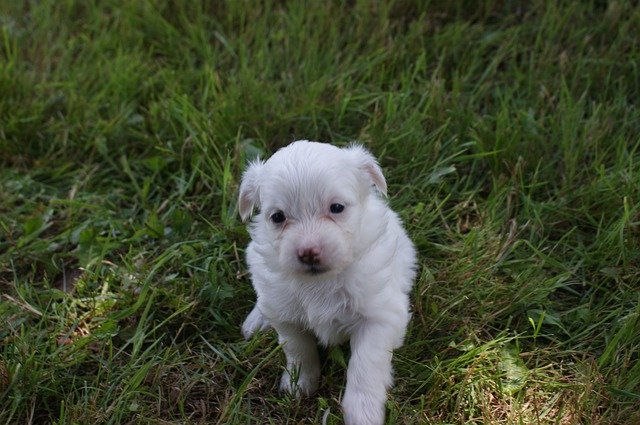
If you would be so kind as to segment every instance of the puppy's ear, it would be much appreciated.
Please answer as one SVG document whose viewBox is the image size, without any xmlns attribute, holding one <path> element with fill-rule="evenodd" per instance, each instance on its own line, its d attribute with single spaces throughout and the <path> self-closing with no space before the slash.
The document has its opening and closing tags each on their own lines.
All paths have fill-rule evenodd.
<svg viewBox="0 0 640 425">
<path fill-rule="evenodd" d="M 352 144 L 346 149 L 350 154 L 357 167 L 362 171 L 376 189 L 385 196 L 387 195 L 387 185 L 380 166 L 374 156 L 370 152 L 360 145 L 356 144 Z"/>
<path fill-rule="evenodd" d="M 238 202 L 239 208 L 239 213 L 242 221 L 247 221 L 252 215 L 254 207 L 259 205 L 259 181 L 264 162 L 259 160 L 255 160 L 250 163 L 243 175 L 239 193 L 239 198 Z"/>
</svg>

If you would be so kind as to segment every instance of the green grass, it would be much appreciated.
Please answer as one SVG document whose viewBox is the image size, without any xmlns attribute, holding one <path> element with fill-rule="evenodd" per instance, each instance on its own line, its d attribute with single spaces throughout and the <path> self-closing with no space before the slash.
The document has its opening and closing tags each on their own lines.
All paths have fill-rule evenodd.
<svg viewBox="0 0 640 425">
<path fill-rule="evenodd" d="M 345 144 L 359 139 L 378 156 L 388 179 L 391 205 L 400 213 L 420 253 L 420 273 L 412 297 L 414 314 L 404 346 L 394 359 L 396 382 L 388 404 L 388 423 L 625 424 L 640 423 L 640 9 L 628 1 L 541 2 L 297 2 L 103 1 L 0 1 L 0 424 L 66 423 L 275 423 L 341 423 L 339 404 L 348 349 L 325 350 L 321 388 L 315 397 L 297 402 L 278 394 L 276 383 L 284 361 L 272 333 L 243 342 L 238 327 L 255 300 L 242 256 L 249 237 L 237 216 L 235 199 L 245 160 L 301 138 Z"/>
</svg>

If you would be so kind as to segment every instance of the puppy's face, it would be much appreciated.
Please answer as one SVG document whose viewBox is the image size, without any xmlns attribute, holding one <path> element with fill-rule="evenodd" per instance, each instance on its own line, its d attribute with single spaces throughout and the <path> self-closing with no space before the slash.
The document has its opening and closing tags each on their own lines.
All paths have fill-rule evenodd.
<svg viewBox="0 0 640 425">
<path fill-rule="evenodd" d="M 254 206 L 258 206 L 260 210 L 255 219 L 251 232 L 257 250 L 269 267 L 284 272 L 311 279 L 335 275 L 350 265 L 357 254 L 357 244 L 362 218 L 372 186 L 376 186 L 380 192 L 386 192 L 386 184 L 380 169 L 375 160 L 363 147 L 357 146 L 341 149 L 331 145 L 304 141 L 298 141 L 280 150 L 265 162 L 253 162 L 244 174 L 240 190 L 239 205 L 240 214 L 245 221 L 251 216 Z"/>
</svg>

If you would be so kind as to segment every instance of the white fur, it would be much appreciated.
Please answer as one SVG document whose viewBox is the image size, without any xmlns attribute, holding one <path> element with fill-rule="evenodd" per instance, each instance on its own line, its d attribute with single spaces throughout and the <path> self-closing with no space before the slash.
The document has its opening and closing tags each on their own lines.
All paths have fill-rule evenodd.
<svg viewBox="0 0 640 425">
<path fill-rule="evenodd" d="M 374 157 L 361 146 L 355 145 L 343 149 L 327 144 L 304 141 L 297 141 L 275 153 L 269 160 L 252 162 L 243 177 L 238 208 L 243 219 L 251 217 L 254 207 L 260 208 L 249 228 L 252 240 L 247 249 L 247 260 L 258 301 L 242 326 L 243 335 L 248 339 L 257 331 L 274 327 L 286 356 L 287 366 L 280 383 L 281 389 L 299 395 L 309 395 L 317 389 L 320 369 L 316 340 L 326 345 L 350 341 L 351 349 L 346 388 L 342 402 L 346 425 L 376 425 L 384 423 L 386 391 L 392 384 L 392 351 L 401 345 L 410 316 L 408 293 L 415 277 L 416 257 L 415 250 L 398 217 L 378 195 L 386 193 L 386 182 Z M 285 215 L 283 223 L 274 223 L 271 218 L 276 211 Z M 331 211 L 331 204 L 343 204 L 344 210 L 338 213 Z M 305 254 L 313 260 L 301 261 Z"/>
</svg>

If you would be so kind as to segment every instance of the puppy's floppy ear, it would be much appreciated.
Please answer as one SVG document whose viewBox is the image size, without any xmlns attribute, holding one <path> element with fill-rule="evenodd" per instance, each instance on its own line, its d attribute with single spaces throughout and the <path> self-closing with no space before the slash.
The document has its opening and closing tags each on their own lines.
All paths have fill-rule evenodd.
<svg viewBox="0 0 640 425">
<path fill-rule="evenodd" d="M 243 175 L 239 193 L 239 198 L 238 203 L 239 207 L 239 211 L 242 221 L 247 221 L 252 215 L 254 207 L 259 205 L 259 181 L 264 162 L 259 160 L 255 160 L 250 163 Z"/>
<path fill-rule="evenodd" d="M 387 185 L 380 166 L 374 156 L 366 149 L 362 146 L 357 144 L 351 144 L 346 150 L 350 154 L 358 169 L 362 171 L 379 192 L 386 196 L 387 194 Z"/>
</svg>

